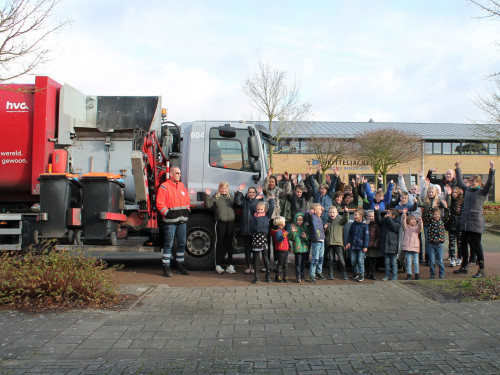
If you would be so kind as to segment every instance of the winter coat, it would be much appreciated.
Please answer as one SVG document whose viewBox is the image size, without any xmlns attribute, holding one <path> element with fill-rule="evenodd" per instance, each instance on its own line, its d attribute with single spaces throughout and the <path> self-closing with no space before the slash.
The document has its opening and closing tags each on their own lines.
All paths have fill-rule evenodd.
<svg viewBox="0 0 500 375">
<path fill-rule="evenodd" d="M 205 195 L 205 207 L 210 208 L 215 207 L 215 220 L 223 222 L 235 222 L 235 215 L 233 207 L 234 198 L 229 194 L 225 196 L 221 195 L 218 198 L 216 192 L 210 199 L 208 195 Z"/>
<path fill-rule="evenodd" d="M 292 242 L 292 247 L 293 253 L 307 253 L 309 250 L 309 237 L 308 228 L 306 224 L 304 219 L 302 226 L 297 226 L 297 218 L 301 216 L 304 217 L 304 214 L 300 213 L 297 213 L 294 218 L 294 224 L 291 230 L 288 235 L 289 238 Z M 305 233 L 304 238 L 301 234 Z M 294 232 L 293 228 L 297 229 Z"/>
<path fill-rule="evenodd" d="M 443 243 L 445 240 L 445 230 L 443 221 L 440 218 L 439 220 L 432 219 L 429 223 L 427 234 L 427 241 L 433 244 Z"/>
<path fill-rule="evenodd" d="M 369 243 L 369 228 L 368 224 L 362 222 L 358 222 L 354 221 L 350 226 L 347 239 L 346 244 L 350 244 L 350 248 L 353 250 L 361 250 L 368 247 Z"/>
<path fill-rule="evenodd" d="M 343 215 L 337 215 L 333 221 L 330 217 L 327 222 L 327 227 L 325 230 L 325 246 L 340 246 L 344 247 L 344 241 L 343 237 L 344 227 L 347 224 L 349 217 L 348 213 Z"/>
<path fill-rule="evenodd" d="M 380 234 L 378 246 L 380 251 L 382 251 L 386 254 L 398 254 L 399 234 L 400 224 L 395 220 L 388 215 L 383 218 L 381 217 L 380 210 L 375 210 L 375 218 L 377 223 L 380 227 Z"/>
<path fill-rule="evenodd" d="M 449 207 L 449 218 L 447 222 L 445 222 L 445 229 L 449 231 L 460 231 L 461 212 L 462 208 L 458 203 L 458 202 L 455 198 L 451 197 Z"/>
<path fill-rule="evenodd" d="M 259 233 L 263 233 L 268 234 L 269 232 L 269 221 L 273 212 L 275 206 L 274 205 L 275 200 L 272 198 L 273 199 L 269 199 L 268 204 L 269 205 L 265 216 L 257 217 L 253 216 L 251 221 L 250 230 L 252 234 Z"/>
<path fill-rule="evenodd" d="M 329 187 L 325 195 L 321 195 L 321 193 L 313 175 L 310 175 L 308 178 L 310 184 L 312 188 L 313 196 L 313 203 L 320 203 L 324 210 L 321 216 L 321 219 L 324 225 L 328 220 L 328 211 L 332 204 L 333 196 L 335 192 L 335 187 L 337 183 L 337 176 L 332 177 Z"/>
<path fill-rule="evenodd" d="M 272 197 L 276 198 L 274 205 L 274 207 L 271 218 L 273 219 L 279 216 L 281 211 L 280 206 L 280 199 L 286 197 L 287 194 L 291 192 L 291 184 L 289 180 L 286 180 L 282 188 L 277 186 L 273 189 L 268 188 L 268 179 L 266 178 L 263 185 L 263 190 L 264 194 L 268 200 Z"/>
<path fill-rule="evenodd" d="M 416 226 L 409 226 L 406 222 L 407 217 L 405 213 L 403 213 L 401 219 L 401 224 L 404 231 L 402 242 L 401 249 L 407 251 L 415 252 L 420 253 L 420 247 L 419 234 L 422 230 L 422 223 L 418 220 Z"/>
<path fill-rule="evenodd" d="M 441 191 L 444 191 L 445 186 L 448 185 L 452 188 L 456 186 L 457 186 L 457 180 L 455 177 L 451 180 L 449 181 L 444 178 L 440 179 L 433 178 L 432 176 L 432 172 L 433 171 L 429 170 L 427 175 L 426 178 L 429 179 L 430 183 L 434 185 L 438 185 L 441 187 Z"/>
<path fill-rule="evenodd" d="M 375 222 L 371 222 L 367 225 L 369 225 L 369 243 L 368 247 L 371 248 L 378 248 L 378 244 L 380 233 L 380 229 L 379 225 Z"/>
<path fill-rule="evenodd" d="M 270 233 L 273 239 L 274 249 L 276 251 L 289 251 L 288 232 L 282 229 L 272 229 L 271 228 Z"/>
<path fill-rule="evenodd" d="M 393 183 L 389 183 L 387 189 L 387 190 L 382 201 L 377 203 L 374 198 L 375 198 L 375 193 L 371 191 L 371 188 L 369 184 L 365 184 L 366 194 L 367 199 L 370 204 L 370 209 L 374 210 L 374 205 L 379 205 L 380 210 L 384 210 L 389 207 L 392 195 L 393 187 L 394 189 L 394 185 Z"/>
<path fill-rule="evenodd" d="M 490 169 L 488 179 L 483 188 L 479 187 L 475 189 L 466 186 L 462 178 L 462 174 L 460 169 L 456 169 L 457 182 L 457 186 L 464 191 L 464 200 L 461 213 L 460 222 L 460 230 L 478 233 L 483 233 L 485 229 L 485 224 L 483 206 L 487 196 L 493 184 L 495 171 Z"/>
<path fill-rule="evenodd" d="M 244 197 L 242 192 L 237 191 L 235 195 L 234 201 L 234 205 L 242 208 L 242 214 L 240 226 L 240 235 L 251 235 L 250 225 L 255 212 L 257 203 L 262 202 L 262 199 L 249 199 L 248 197 Z"/>
<path fill-rule="evenodd" d="M 308 210 L 303 217 L 308 224 L 310 239 L 310 243 L 325 241 L 325 235 L 322 222 L 320 218 L 315 214 L 310 214 Z"/>
</svg>

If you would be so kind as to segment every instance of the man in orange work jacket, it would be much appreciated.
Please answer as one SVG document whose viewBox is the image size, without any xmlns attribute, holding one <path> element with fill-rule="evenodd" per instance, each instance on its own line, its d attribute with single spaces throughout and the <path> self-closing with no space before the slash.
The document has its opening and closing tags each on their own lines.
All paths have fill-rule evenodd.
<svg viewBox="0 0 500 375">
<path fill-rule="evenodd" d="M 186 244 L 186 233 L 187 235 L 186 224 L 190 211 L 190 199 L 186 188 L 180 180 L 181 174 L 179 167 L 171 167 L 170 178 L 161 185 L 158 191 L 157 200 L 157 208 L 162 217 L 162 221 L 164 233 L 164 240 L 162 256 L 162 262 L 165 277 L 171 277 L 172 273 L 170 268 L 171 254 L 174 238 L 177 238 L 177 243 L 176 260 L 178 264 L 178 268 L 177 273 L 188 275 L 189 273 L 184 264 L 184 255 Z"/>
</svg>

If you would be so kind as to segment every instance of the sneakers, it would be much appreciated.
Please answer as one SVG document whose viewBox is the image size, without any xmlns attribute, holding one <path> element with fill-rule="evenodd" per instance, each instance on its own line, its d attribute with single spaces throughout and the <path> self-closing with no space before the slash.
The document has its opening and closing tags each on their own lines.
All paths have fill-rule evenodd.
<svg viewBox="0 0 500 375">
<path fill-rule="evenodd" d="M 407 274 L 406 280 L 411 280 L 412 278 L 412 274 Z"/>
<path fill-rule="evenodd" d="M 299 276 L 301 275 L 297 275 L 296 278 L 296 283 L 301 283 L 302 281 L 301 277 Z"/>
<path fill-rule="evenodd" d="M 385 276 L 380 280 L 384 281 L 388 281 L 389 279 L 389 277 L 387 276 Z"/>
<path fill-rule="evenodd" d="M 453 259 L 455 258 L 451 259 L 450 263 L 450 267 L 455 267 L 456 263 L 455 259 Z"/>
<path fill-rule="evenodd" d="M 439 279 L 444 279 L 444 275 L 439 275 Z"/>
<path fill-rule="evenodd" d="M 372 274 L 368 274 L 366 278 L 370 280 L 376 280 L 376 277 Z"/>
<path fill-rule="evenodd" d="M 316 273 L 316 275 L 317 279 L 321 280 L 325 280 L 326 279 L 324 275 L 321 273 Z"/>
<path fill-rule="evenodd" d="M 342 277 L 342 280 L 348 280 L 348 277 L 346 273 L 344 273 Z"/>
<path fill-rule="evenodd" d="M 218 274 L 221 274 L 225 272 L 225 270 L 219 265 L 217 265 L 215 269 Z"/>
<path fill-rule="evenodd" d="M 352 280 L 356 280 L 360 277 L 359 276 L 358 274 L 354 274 L 351 278 Z"/>
<path fill-rule="evenodd" d="M 415 274 L 415 280 L 420 280 L 420 275 L 419 274 Z"/>
<path fill-rule="evenodd" d="M 275 281 L 278 282 L 282 282 L 283 281 L 281 277 L 281 276 L 276 275 L 275 277 Z"/>
<path fill-rule="evenodd" d="M 179 264 L 178 267 L 177 271 L 175 271 L 179 274 L 185 275 L 189 275 L 190 273 L 185 267 L 183 264 Z"/>
<path fill-rule="evenodd" d="M 453 273 L 456 274 L 466 274 L 468 273 L 468 269 L 464 268 L 459 268 L 458 270 L 454 270 Z"/>
<path fill-rule="evenodd" d="M 316 278 L 313 276 L 311 276 L 308 281 L 311 283 L 316 283 Z"/>
<path fill-rule="evenodd" d="M 250 274 L 251 272 L 251 268 L 249 267 L 250 268 L 246 268 L 244 272 L 246 274 Z"/>
<path fill-rule="evenodd" d="M 435 275 L 431 275 L 430 278 L 432 280 L 436 279 L 436 276 Z"/>
<path fill-rule="evenodd" d="M 236 272 L 236 271 L 233 265 L 229 265 L 226 270 L 227 273 L 231 274 L 235 274 Z"/>
<path fill-rule="evenodd" d="M 166 277 L 172 277 L 172 273 L 170 267 L 171 266 L 164 266 L 163 269 L 163 276 Z"/>
<path fill-rule="evenodd" d="M 286 276 L 284 277 L 283 278 L 283 282 L 286 283 L 288 282 L 288 277 Z"/>
<path fill-rule="evenodd" d="M 334 280 L 334 276 L 333 273 L 329 273 L 328 278 L 328 280 Z"/>
<path fill-rule="evenodd" d="M 482 270 L 478 270 L 478 272 L 471 277 L 478 279 L 476 278 L 480 278 L 484 277 L 484 271 Z"/>
<path fill-rule="evenodd" d="M 463 259 L 459 258 L 457 259 L 456 260 L 456 266 L 460 266 L 462 264 L 462 260 Z"/>
<path fill-rule="evenodd" d="M 362 275 L 360 276 L 356 279 L 357 282 L 361 282 L 365 279 L 364 278 Z"/>
</svg>

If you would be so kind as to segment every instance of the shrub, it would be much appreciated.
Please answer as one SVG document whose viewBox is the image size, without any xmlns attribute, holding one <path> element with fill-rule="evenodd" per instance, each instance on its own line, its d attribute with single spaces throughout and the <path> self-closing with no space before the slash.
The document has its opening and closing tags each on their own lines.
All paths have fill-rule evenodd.
<svg viewBox="0 0 500 375">
<path fill-rule="evenodd" d="M 81 307 L 102 307 L 111 305 L 117 302 L 119 296 L 111 272 L 116 267 L 108 268 L 104 261 L 90 257 L 86 258 L 80 253 L 74 255 L 65 250 L 56 251 L 48 248 L 40 251 L 28 251 L 22 254 L 5 253 L 0 256 L 0 305 L 7 305 L 14 308 Z"/>
</svg>

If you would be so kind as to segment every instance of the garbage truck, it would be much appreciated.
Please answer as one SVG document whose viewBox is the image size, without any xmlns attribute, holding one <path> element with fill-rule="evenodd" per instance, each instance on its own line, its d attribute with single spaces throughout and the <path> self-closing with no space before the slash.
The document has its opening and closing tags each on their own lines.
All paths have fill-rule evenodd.
<svg viewBox="0 0 500 375">
<path fill-rule="evenodd" d="M 232 192 L 243 182 L 249 186 L 262 184 L 269 168 L 267 151 L 269 145 L 275 144 L 267 128 L 261 125 L 239 121 L 196 121 L 179 124 L 168 121 L 159 96 L 109 96 L 87 95 L 68 84 L 60 84 L 47 76 L 36 76 L 34 84 L 6 84 L 0 90 L 0 251 L 19 250 L 49 239 L 55 239 L 60 246 L 92 251 L 153 253 L 162 251 L 161 218 L 156 209 L 156 195 L 161 183 L 168 179 L 171 166 L 179 166 L 190 197 L 191 213 L 187 225 L 186 265 L 192 269 L 209 269 L 213 267 L 215 236 L 213 212 L 203 206 L 205 188 L 216 190 L 220 181 L 228 181 Z M 236 251 L 243 249 L 236 237 Z"/>
</svg>

